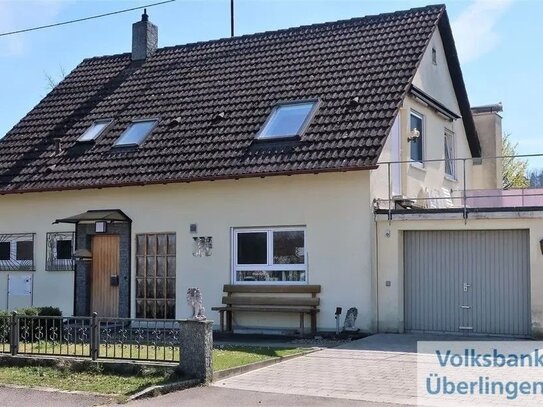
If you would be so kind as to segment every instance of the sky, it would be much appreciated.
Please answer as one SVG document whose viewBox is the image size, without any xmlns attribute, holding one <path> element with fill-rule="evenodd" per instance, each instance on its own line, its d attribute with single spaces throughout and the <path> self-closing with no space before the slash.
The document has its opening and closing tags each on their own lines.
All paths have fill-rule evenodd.
<svg viewBox="0 0 543 407">
<path fill-rule="evenodd" d="M 503 102 L 503 128 L 518 145 L 518 153 L 523 154 L 543 153 L 543 128 L 539 128 L 539 103 L 543 94 L 543 55 L 542 51 L 543 27 L 539 18 L 543 13 L 543 0 L 454 0 L 445 2 L 453 30 L 471 106 Z M 131 48 L 131 24 L 139 20 L 142 10 L 130 12 L 63 26 L 14 35 L 0 36 L 0 77 L 4 78 L 0 95 L 0 138 L 48 93 L 48 76 L 57 80 L 77 66 L 84 58 L 128 52 Z M 265 31 L 394 11 L 432 4 L 432 0 L 235 0 L 236 18 L 236 35 Z M 230 33 L 230 0 L 178 0 L 171 3 L 148 8 L 149 19 L 159 27 L 159 46 L 168 46 L 228 37 Z M 0 34 L 11 31 L 86 17 L 149 4 L 159 0 L 0 0 Z M 543 159 L 530 159 L 530 168 L 543 168 Z"/>
</svg>

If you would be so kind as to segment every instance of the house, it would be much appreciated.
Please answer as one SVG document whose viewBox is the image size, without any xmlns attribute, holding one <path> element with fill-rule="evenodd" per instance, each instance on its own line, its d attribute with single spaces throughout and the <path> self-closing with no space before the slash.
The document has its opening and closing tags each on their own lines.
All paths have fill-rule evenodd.
<svg viewBox="0 0 543 407">
<path fill-rule="evenodd" d="M 189 287 L 201 287 L 206 308 L 220 304 L 224 284 L 319 284 L 322 288 L 318 327 L 324 330 L 335 329 L 335 307 L 358 307 L 357 326 L 367 332 L 435 331 L 525 336 L 538 336 L 543 318 L 543 302 L 537 294 L 543 283 L 538 272 L 543 263 L 539 242 L 543 229 L 537 207 L 482 208 L 474 194 L 500 188 L 500 156 L 500 106 L 489 105 L 471 111 L 445 7 L 430 6 L 411 10 L 159 49 L 158 30 L 145 13 L 133 27 L 132 53 L 85 59 L 0 141 L 0 307 L 10 309 L 29 304 L 59 306 L 65 314 L 150 318 L 183 318 L 190 315 L 184 296 Z M 259 329 L 295 329 L 298 321 L 289 314 L 235 314 L 235 326 Z"/>
</svg>

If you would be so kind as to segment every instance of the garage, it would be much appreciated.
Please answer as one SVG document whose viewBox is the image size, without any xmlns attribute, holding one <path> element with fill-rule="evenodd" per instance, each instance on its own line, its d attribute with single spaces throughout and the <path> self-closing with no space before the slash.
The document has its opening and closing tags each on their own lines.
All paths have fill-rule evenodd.
<svg viewBox="0 0 543 407">
<path fill-rule="evenodd" d="M 526 337 L 531 335 L 530 276 L 529 230 L 437 230 L 433 231 L 403 231 L 404 285 L 404 319 L 406 332 L 425 332 L 476 335 L 493 335 Z"/>
</svg>

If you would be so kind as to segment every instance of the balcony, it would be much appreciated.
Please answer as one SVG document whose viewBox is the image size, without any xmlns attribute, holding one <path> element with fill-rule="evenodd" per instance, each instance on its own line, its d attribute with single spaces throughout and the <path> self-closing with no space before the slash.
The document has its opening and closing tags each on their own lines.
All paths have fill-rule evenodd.
<svg viewBox="0 0 543 407">
<path fill-rule="evenodd" d="M 465 158 L 449 160 L 441 159 L 426 160 L 420 164 L 409 161 L 387 162 L 379 163 L 378 178 L 386 173 L 388 190 L 385 197 L 379 196 L 379 192 L 375 192 L 374 206 L 377 213 L 389 212 L 389 216 L 395 213 L 463 212 L 465 217 L 470 212 L 517 210 L 518 211 L 543 210 L 543 188 L 500 188 L 502 183 L 502 167 L 505 161 L 516 157 L 526 160 L 532 157 L 543 157 L 542 154 L 531 155 L 505 156 L 480 159 Z M 452 172 L 454 176 L 445 173 L 445 168 Z"/>
</svg>

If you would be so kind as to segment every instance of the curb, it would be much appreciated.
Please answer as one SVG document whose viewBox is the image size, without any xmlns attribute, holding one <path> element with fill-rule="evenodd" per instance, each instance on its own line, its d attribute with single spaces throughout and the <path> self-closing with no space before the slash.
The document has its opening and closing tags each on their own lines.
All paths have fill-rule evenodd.
<svg viewBox="0 0 543 407">
<path fill-rule="evenodd" d="M 278 357 L 237 367 L 235 367 L 219 371 L 213 373 L 213 381 L 216 381 L 242 374 L 255 370 L 266 367 L 289 360 L 307 355 L 315 352 L 321 350 L 321 348 L 314 348 L 297 354 L 291 355 Z"/>
<path fill-rule="evenodd" d="M 186 380 L 162 385 L 157 385 L 149 387 L 129 397 L 126 401 L 140 400 L 138 399 L 149 398 L 167 394 L 176 391 L 184 390 L 188 388 L 198 386 L 196 385 L 202 384 L 202 381 L 198 379 L 190 379 Z"/>
</svg>

